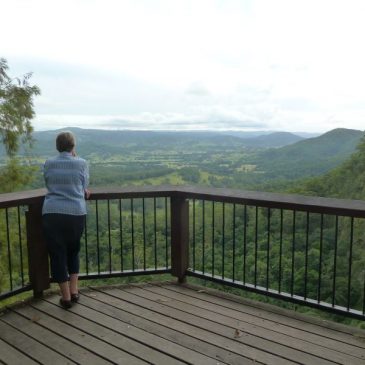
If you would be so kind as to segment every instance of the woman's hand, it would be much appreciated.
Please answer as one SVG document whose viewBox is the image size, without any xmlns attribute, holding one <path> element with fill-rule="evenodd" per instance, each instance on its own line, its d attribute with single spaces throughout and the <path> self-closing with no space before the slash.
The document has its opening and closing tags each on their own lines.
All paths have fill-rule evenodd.
<svg viewBox="0 0 365 365">
<path fill-rule="evenodd" d="M 90 190 L 86 189 L 85 190 L 84 194 L 85 192 L 84 196 L 85 194 L 85 199 L 88 200 L 91 194 Z"/>
</svg>

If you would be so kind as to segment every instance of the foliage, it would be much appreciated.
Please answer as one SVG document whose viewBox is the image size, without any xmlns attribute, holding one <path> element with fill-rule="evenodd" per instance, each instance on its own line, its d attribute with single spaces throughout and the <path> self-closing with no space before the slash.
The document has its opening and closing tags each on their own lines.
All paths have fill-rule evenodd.
<svg viewBox="0 0 365 365">
<path fill-rule="evenodd" d="M 10 158 L 6 166 L 0 170 L 0 193 L 16 191 L 30 184 L 33 180 L 33 176 L 37 169 L 37 167 L 33 165 L 27 165 L 22 162 L 19 158 Z"/>
<path fill-rule="evenodd" d="M 291 192 L 299 193 L 305 195 L 310 195 L 328 197 L 351 199 L 360 199 L 365 200 L 365 136 L 363 136 L 357 147 L 356 151 L 346 162 L 322 176 L 304 181 L 291 188 Z"/>
<path fill-rule="evenodd" d="M 28 73 L 21 78 L 16 78 L 12 79 L 7 73 L 8 68 L 7 61 L 0 57 L 0 136 L 8 158 L 6 162 L 7 166 L 0 171 L 1 192 L 12 191 L 19 187 L 29 183 L 33 169 L 25 166 L 15 156 L 19 149 L 20 144 L 32 146 L 32 136 L 33 128 L 31 124 L 31 120 L 35 114 L 33 107 L 33 97 L 40 94 L 40 89 L 36 86 L 30 85 L 29 80 L 32 74 Z"/>
<path fill-rule="evenodd" d="M 31 73 L 24 75 L 22 79 L 19 78 L 11 79 L 7 72 L 8 68 L 7 61 L 0 57 L 0 130 L 2 141 L 9 156 L 14 156 L 19 148 L 19 141 L 21 138 L 23 143 L 31 143 L 31 136 L 33 129 L 31 124 L 31 120 L 35 115 L 33 107 L 33 97 L 40 94 L 40 89 L 36 86 L 31 86 L 28 81 L 32 75 Z"/>
<path fill-rule="evenodd" d="M 322 174 L 341 164 L 353 153 L 363 134 L 362 131 L 346 129 L 335 129 L 315 138 L 310 138 L 291 145 L 286 146 L 279 149 L 271 149 L 262 152 L 255 161 L 266 174 L 270 176 L 280 176 L 291 179 L 296 178 L 305 178 Z"/>
</svg>

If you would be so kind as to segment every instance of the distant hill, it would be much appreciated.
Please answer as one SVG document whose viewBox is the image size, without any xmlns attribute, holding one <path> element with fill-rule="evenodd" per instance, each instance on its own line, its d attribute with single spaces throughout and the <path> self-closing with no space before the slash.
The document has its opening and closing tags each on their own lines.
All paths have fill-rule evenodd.
<svg viewBox="0 0 365 365">
<path fill-rule="evenodd" d="M 232 130 L 234 131 L 225 131 L 219 132 L 222 134 L 235 136 L 240 137 L 244 139 L 254 138 L 256 137 L 268 135 L 278 133 L 290 133 L 288 132 L 282 131 L 278 132 L 274 131 L 236 131 Z M 309 138 L 316 137 L 320 135 L 320 133 L 300 132 L 294 132 L 290 134 L 292 134 L 305 138 Z"/>
<path fill-rule="evenodd" d="M 260 153 L 254 162 L 268 177 L 273 176 L 285 178 L 298 178 L 306 176 L 314 176 L 326 172 L 342 163 L 355 151 L 356 147 L 364 133 L 360 130 L 346 129 L 341 128 L 330 131 L 318 137 L 306 139 L 284 147 L 266 150 Z"/>
<path fill-rule="evenodd" d="M 341 165 L 322 176 L 310 179 L 302 183 L 291 189 L 294 192 L 302 194 L 309 195 L 350 199 L 356 199 L 365 200 L 365 135 L 357 146 L 356 150 L 349 159 L 342 163 Z"/>
<path fill-rule="evenodd" d="M 242 139 L 245 146 L 256 147 L 269 148 L 280 147 L 292 144 L 302 140 L 304 140 L 304 138 L 289 132 L 276 132 L 266 135 L 262 135 L 252 138 Z"/>
<path fill-rule="evenodd" d="M 119 154 L 131 148 L 138 149 L 142 151 L 163 150 L 168 150 L 172 148 L 179 148 L 184 149 L 199 145 L 208 146 L 217 146 L 218 151 L 230 146 L 235 147 L 242 146 L 241 138 L 231 136 L 222 136 L 216 133 L 210 132 L 168 132 L 146 131 L 118 130 L 108 130 L 84 129 L 71 127 L 60 130 L 44 131 L 34 133 L 34 138 L 36 142 L 34 146 L 34 154 L 44 156 L 49 156 L 55 154 L 55 138 L 60 131 L 67 130 L 71 131 L 76 135 L 78 152 L 86 157 L 91 154 L 101 152 L 107 152 L 111 154 Z"/>
<path fill-rule="evenodd" d="M 223 152 L 232 148 L 243 149 L 247 148 L 254 149 L 262 149 L 281 146 L 293 143 L 303 138 L 293 134 L 285 132 L 272 133 L 244 139 L 230 134 L 211 131 L 199 131 L 195 132 L 191 131 L 184 132 L 164 131 L 148 131 L 84 129 L 71 127 L 60 130 L 44 131 L 38 131 L 33 134 L 35 142 L 32 154 L 39 156 L 50 156 L 55 154 L 55 139 L 58 133 L 63 130 L 69 130 L 75 133 L 77 140 L 77 149 L 80 154 L 86 157 L 92 154 L 101 152 L 112 154 L 121 154 L 128 149 L 134 148 L 143 151 L 150 151 L 154 150 L 165 151 L 172 149 L 179 149 L 183 151 L 208 147 L 216 149 L 217 152 Z M 5 154 L 0 149 L 0 155 Z M 20 154 L 24 153 L 20 150 Z"/>
</svg>

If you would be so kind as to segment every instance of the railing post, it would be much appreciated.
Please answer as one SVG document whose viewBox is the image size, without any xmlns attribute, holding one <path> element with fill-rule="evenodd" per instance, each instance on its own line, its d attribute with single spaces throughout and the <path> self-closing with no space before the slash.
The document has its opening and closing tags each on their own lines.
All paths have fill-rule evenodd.
<svg viewBox="0 0 365 365">
<path fill-rule="evenodd" d="M 185 198 L 177 197 L 171 197 L 171 264 L 172 266 L 171 271 L 172 275 L 177 277 L 179 282 L 182 283 L 186 281 L 186 270 L 188 269 L 189 261 L 189 253 L 188 249 L 189 243 L 189 202 Z"/>
<path fill-rule="evenodd" d="M 46 245 L 42 232 L 42 201 L 29 205 L 26 214 L 27 243 L 28 249 L 28 253 L 29 275 L 31 284 L 33 288 L 33 293 L 34 297 L 41 297 L 43 294 L 43 290 L 50 288 L 48 253 Z"/>
</svg>

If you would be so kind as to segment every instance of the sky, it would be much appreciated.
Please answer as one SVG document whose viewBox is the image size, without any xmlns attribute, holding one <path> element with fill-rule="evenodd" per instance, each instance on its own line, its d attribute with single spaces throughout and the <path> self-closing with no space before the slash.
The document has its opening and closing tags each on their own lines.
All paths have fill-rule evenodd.
<svg viewBox="0 0 365 365">
<path fill-rule="evenodd" d="M 36 115 L 33 124 L 37 131 L 75 126 L 85 128 L 174 130 L 253 130 L 323 132 L 339 127 L 365 130 L 365 49 L 364 45 L 365 25 L 365 1 L 360 0 L 149 0 L 0 0 L 0 57 L 7 59 L 12 77 L 33 71 L 32 82 L 40 87 L 42 94 L 34 100 Z"/>
</svg>

